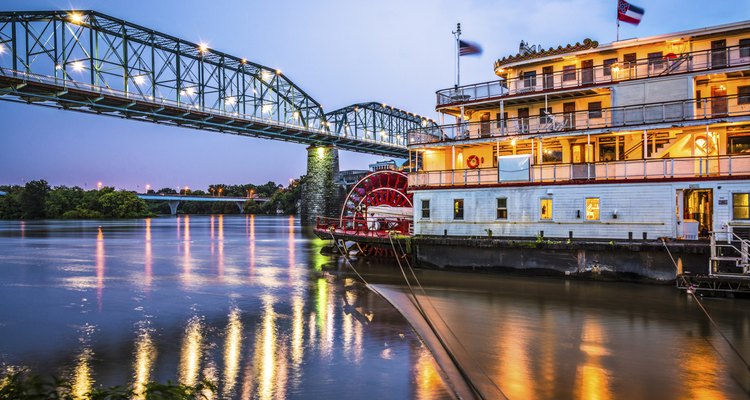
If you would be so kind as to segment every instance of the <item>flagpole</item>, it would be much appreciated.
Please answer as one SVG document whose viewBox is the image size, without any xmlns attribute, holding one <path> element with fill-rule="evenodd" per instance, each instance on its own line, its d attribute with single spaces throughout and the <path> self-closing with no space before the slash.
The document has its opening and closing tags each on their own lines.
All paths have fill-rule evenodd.
<svg viewBox="0 0 750 400">
<path fill-rule="evenodd" d="M 616 27 L 617 25 L 616 33 L 616 41 L 619 41 L 619 29 L 620 25 L 619 16 L 619 0 L 617 0 L 616 13 Z"/>
<path fill-rule="evenodd" d="M 455 39 L 456 65 L 455 88 L 457 88 L 460 84 L 460 42 L 461 28 L 460 21 L 457 25 L 457 30 L 453 32 Z"/>
</svg>

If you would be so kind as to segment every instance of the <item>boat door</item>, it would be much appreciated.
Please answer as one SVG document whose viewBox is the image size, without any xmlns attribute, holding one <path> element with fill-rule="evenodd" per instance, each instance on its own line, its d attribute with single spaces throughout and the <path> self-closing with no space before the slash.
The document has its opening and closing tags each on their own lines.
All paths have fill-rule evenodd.
<svg viewBox="0 0 750 400">
<path fill-rule="evenodd" d="M 712 222 L 713 206 L 713 196 L 712 189 L 688 189 L 684 190 L 683 205 L 684 209 L 683 220 L 683 224 L 689 220 L 696 221 L 698 226 L 698 237 L 707 237 L 709 232 L 713 230 Z"/>
<path fill-rule="evenodd" d="M 711 110 L 712 116 L 725 116 L 728 110 L 727 103 L 727 91 L 725 86 L 723 85 L 717 87 L 711 87 Z"/>
<path fill-rule="evenodd" d="M 590 84 L 594 83 L 594 77 L 593 60 L 583 60 L 582 63 L 581 74 L 581 78 L 582 84 Z"/>
<path fill-rule="evenodd" d="M 684 189 L 676 189 L 676 215 L 675 238 L 685 239 L 683 222 L 684 210 Z"/>
</svg>

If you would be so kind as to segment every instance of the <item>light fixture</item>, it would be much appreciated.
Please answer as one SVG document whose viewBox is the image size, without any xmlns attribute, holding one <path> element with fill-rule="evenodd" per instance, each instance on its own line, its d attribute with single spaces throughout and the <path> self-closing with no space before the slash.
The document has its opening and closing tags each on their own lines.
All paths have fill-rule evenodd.
<svg viewBox="0 0 750 400">
<path fill-rule="evenodd" d="M 5 49 L 5 45 L 1 44 L 0 45 L 0 54 L 4 54 L 6 50 Z"/>
<path fill-rule="evenodd" d="M 145 76 L 143 75 L 137 75 L 133 77 L 133 81 L 138 85 L 140 85 L 144 83 L 145 81 Z"/>
<path fill-rule="evenodd" d="M 76 61 L 71 64 L 71 65 L 74 70 L 78 72 L 82 71 L 84 68 L 84 66 L 82 62 L 80 61 Z"/>
<path fill-rule="evenodd" d="M 208 53 L 208 46 L 204 43 L 200 43 L 198 46 L 198 50 L 203 54 L 205 54 L 207 51 Z"/>
<path fill-rule="evenodd" d="M 237 101 L 236 97 L 232 96 L 225 98 L 225 105 L 227 105 L 231 106 L 235 104 L 236 104 Z"/>
<path fill-rule="evenodd" d="M 79 13 L 75 12 L 74 12 L 69 15 L 70 22 L 71 22 L 75 24 L 79 24 L 83 23 L 83 15 Z"/>
</svg>

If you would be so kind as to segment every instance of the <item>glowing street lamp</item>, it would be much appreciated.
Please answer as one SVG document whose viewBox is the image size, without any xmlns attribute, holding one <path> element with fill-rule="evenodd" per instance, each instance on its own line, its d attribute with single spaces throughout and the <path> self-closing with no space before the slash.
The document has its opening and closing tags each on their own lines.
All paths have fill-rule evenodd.
<svg viewBox="0 0 750 400">
<path fill-rule="evenodd" d="M 145 76 L 143 75 L 135 75 L 133 79 L 136 84 L 138 85 L 142 85 L 145 81 Z"/>
<path fill-rule="evenodd" d="M 101 189 L 103 185 L 104 184 L 100 181 L 98 182 L 97 183 L 97 190 L 101 190 Z"/>
<path fill-rule="evenodd" d="M 150 191 L 151 187 L 151 185 L 150 184 L 146 184 L 145 186 L 147 194 Z"/>
<path fill-rule="evenodd" d="M 82 62 L 80 61 L 76 61 L 71 64 L 71 65 L 73 69 L 77 72 L 81 72 L 84 68 L 84 66 Z"/>
<path fill-rule="evenodd" d="M 69 18 L 71 23 L 78 24 L 82 24 L 84 19 L 82 14 L 75 12 L 71 13 L 71 14 Z"/>
</svg>

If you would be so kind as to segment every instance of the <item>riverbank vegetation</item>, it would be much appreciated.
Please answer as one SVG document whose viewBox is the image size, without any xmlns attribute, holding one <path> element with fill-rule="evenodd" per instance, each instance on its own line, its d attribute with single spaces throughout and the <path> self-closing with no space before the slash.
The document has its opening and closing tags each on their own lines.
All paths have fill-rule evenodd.
<svg viewBox="0 0 750 400">
<path fill-rule="evenodd" d="M 160 399 L 181 400 L 208 399 L 216 397 L 217 387 L 210 381 L 204 380 L 192 386 L 178 383 L 167 382 L 167 384 L 151 382 L 134 387 L 118 386 L 107 388 L 94 388 L 83 393 L 76 393 L 77 387 L 71 382 L 65 379 L 55 378 L 45 379 L 39 376 L 30 374 L 26 369 L 7 371 L 0 375 L 0 399 L 41 399 L 80 400 L 105 400 Z"/>
<path fill-rule="evenodd" d="M 170 209 L 167 201 L 144 201 L 133 192 L 106 187 L 90 190 L 85 190 L 79 187 L 57 186 L 52 188 L 45 180 L 34 180 L 23 185 L 0 186 L 0 190 L 7 193 L 0 197 L 0 219 L 86 219 L 109 218 L 140 218 L 170 213 Z M 262 214 L 296 214 L 301 197 L 301 187 L 300 180 L 292 180 L 287 188 L 272 182 L 261 185 L 246 184 L 240 185 L 213 184 L 205 190 L 191 190 L 187 188 L 178 191 L 173 188 L 163 188 L 155 191 L 149 189 L 148 194 L 175 194 L 197 196 L 226 197 L 235 197 L 246 198 L 243 208 L 243 213 Z M 231 202 L 186 202 L 180 204 L 178 212 L 182 214 L 237 214 L 241 212 L 236 204 Z"/>
</svg>

